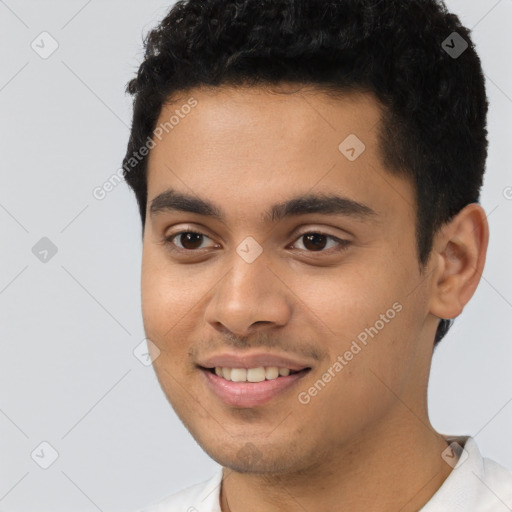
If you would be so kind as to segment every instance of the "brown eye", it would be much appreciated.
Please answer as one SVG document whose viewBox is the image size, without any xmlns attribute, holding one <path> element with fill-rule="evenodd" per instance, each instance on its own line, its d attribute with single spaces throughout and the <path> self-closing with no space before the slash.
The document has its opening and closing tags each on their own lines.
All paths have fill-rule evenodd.
<svg viewBox="0 0 512 512">
<path fill-rule="evenodd" d="M 166 238 L 166 242 L 179 250 L 188 251 L 192 251 L 205 248 L 201 246 L 205 240 L 210 238 L 201 233 L 190 231 L 183 231 L 174 234 Z"/>
<path fill-rule="evenodd" d="M 303 235 L 304 245 L 308 250 L 316 251 L 324 249 L 326 245 L 327 241 L 327 236 L 320 234 L 315 233 Z"/>
<path fill-rule="evenodd" d="M 301 241 L 303 247 L 297 247 L 301 250 L 304 250 L 308 252 L 331 252 L 330 249 L 337 250 L 342 250 L 347 248 L 350 244 L 349 240 L 345 240 L 320 232 L 309 232 L 301 234 L 297 240 L 297 241 Z"/>
<path fill-rule="evenodd" d="M 196 233 L 191 232 L 189 233 L 184 233 L 179 236 L 179 240 L 183 248 L 193 250 L 199 248 L 202 242 L 203 235 Z"/>
</svg>

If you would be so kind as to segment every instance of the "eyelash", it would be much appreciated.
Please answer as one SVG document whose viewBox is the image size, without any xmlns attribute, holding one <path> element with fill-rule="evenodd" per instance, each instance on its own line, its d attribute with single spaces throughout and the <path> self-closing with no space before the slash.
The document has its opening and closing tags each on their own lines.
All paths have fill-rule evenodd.
<svg viewBox="0 0 512 512">
<path fill-rule="evenodd" d="M 194 234 L 209 238 L 211 238 L 203 233 L 191 229 L 175 232 L 164 239 L 163 243 L 169 247 L 173 251 L 182 253 L 195 254 L 193 253 L 203 250 L 201 249 L 184 249 L 176 246 L 172 241 L 175 238 L 183 234 Z M 333 250 L 336 252 L 340 252 L 348 249 L 350 241 L 343 239 L 341 239 L 323 232 L 314 230 L 312 231 L 306 231 L 296 236 L 295 242 L 307 235 L 315 234 L 323 236 L 338 243 L 338 247 Z M 328 249 L 324 249 L 317 251 L 309 251 L 306 249 L 300 249 L 300 250 L 311 254 L 320 253 L 329 253 L 333 248 Z"/>
</svg>

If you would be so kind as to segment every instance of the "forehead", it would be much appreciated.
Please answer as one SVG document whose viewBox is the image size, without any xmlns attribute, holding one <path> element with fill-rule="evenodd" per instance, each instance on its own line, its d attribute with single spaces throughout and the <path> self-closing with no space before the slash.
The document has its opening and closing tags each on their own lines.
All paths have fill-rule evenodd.
<svg viewBox="0 0 512 512">
<path fill-rule="evenodd" d="M 282 202 L 285 198 L 312 192 L 326 194 L 334 192 L 363 203 L 373 202 L 375 210 L 397 209 L 397 198 L 408 204 L 401 205 L 403 209 L 411 208 L 413 194 L 408 182 L 391 175 L 382 167 L 378 139 L 382 110 L 373 96 L 365 93 L 328 94 L 314 88 L 300 89 L 296 84 L 272 89 L 260 87 L 224 87 L 191 89 L 163 107 L 156 126 L 162 128 L 160 138 L 153 138 L 156 144 L 150 152 L 148 164 L 148 209 L 152 199 L 169 188 L 197 195 L 239 213 L 250 208 L 262 211 L 271 203 Z"/>
<path fill-rule="evenodd" d="M 165 129 L 164 138 L 171 132 L 175 135 L 175 143 L 179 144 L 181 139 L 192 135 L 201 136 L 201 142 L 211 141 L 218 144 L 210 150 L 215 150 L 220 143 L 231 155 L 255 146 L 251 143 L 252 137 L 259 142 L 272 142 L 275 150 L 280 141 L 282 145 L 289 141 L 302 142 L 302 146 L 287 147 L 287 153 L 294 154 L 318 141 L 325 141 L 326 145 L 344 134 L 356 133 L 363 139 L 376 134 L 382 110 L 380 105 L 372 94 L 359 92 L 328 92 L 309 86 L 280 85 L 272 88 L 251 86 L 196 87 L 163 105 L 157 124 Z M 192 108 L 188 107 L 192 99 L 196 105 Z M 166 126 L 171 119 L 173 126 Z M 327 134 L 334 136 L 325 140 Z M 194 141 L 189 139 L 188 143 L 192 145 Z M 236 146 L 230 145 L 235 140 Z"/>
</svg>

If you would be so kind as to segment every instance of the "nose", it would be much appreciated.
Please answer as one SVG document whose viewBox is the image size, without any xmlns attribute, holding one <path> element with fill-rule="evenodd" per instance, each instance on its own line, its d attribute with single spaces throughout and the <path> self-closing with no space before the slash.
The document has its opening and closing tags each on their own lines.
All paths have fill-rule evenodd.
<svg viewBox="0 0 512 512">
<path fill-rule="evenodd" d="M 217 330 L 228 330 L 239 336 L 246 336 L 258 329 L 270 329 L 283 326 L 288 323 L 292 313 L 292 303 L 293 295 L 274 268 L 271 269 L 267 259 L 261 256 L 251 263 L 245 261 L 235 253 L 232 267 L 217 285 L 205 312 L 205 320 Z"/>
</svg>

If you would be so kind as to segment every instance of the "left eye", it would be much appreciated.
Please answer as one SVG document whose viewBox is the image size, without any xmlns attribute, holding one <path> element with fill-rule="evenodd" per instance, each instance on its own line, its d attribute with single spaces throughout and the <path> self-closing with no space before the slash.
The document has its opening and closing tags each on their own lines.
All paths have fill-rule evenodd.
<svg viewBox="0 0 512 512">
<path fill-rule="evenodd" d="M 309 232 L 301 235 L 297 240 L 302 241 L 303 249 L 299 247 L 302 250 L 306 250 L 309 252 L 318 252 L 323 251 L 326 249 L 330 249 L 334 246 L 338 245 L 340 250 L 345 248 L 349 245 L 349 241 L 340 239 L 331 235 L 329 235 L 317 232 Z M 329 238 L 333 242 L 330 247 L 327 247 Z"/>
</svg>

